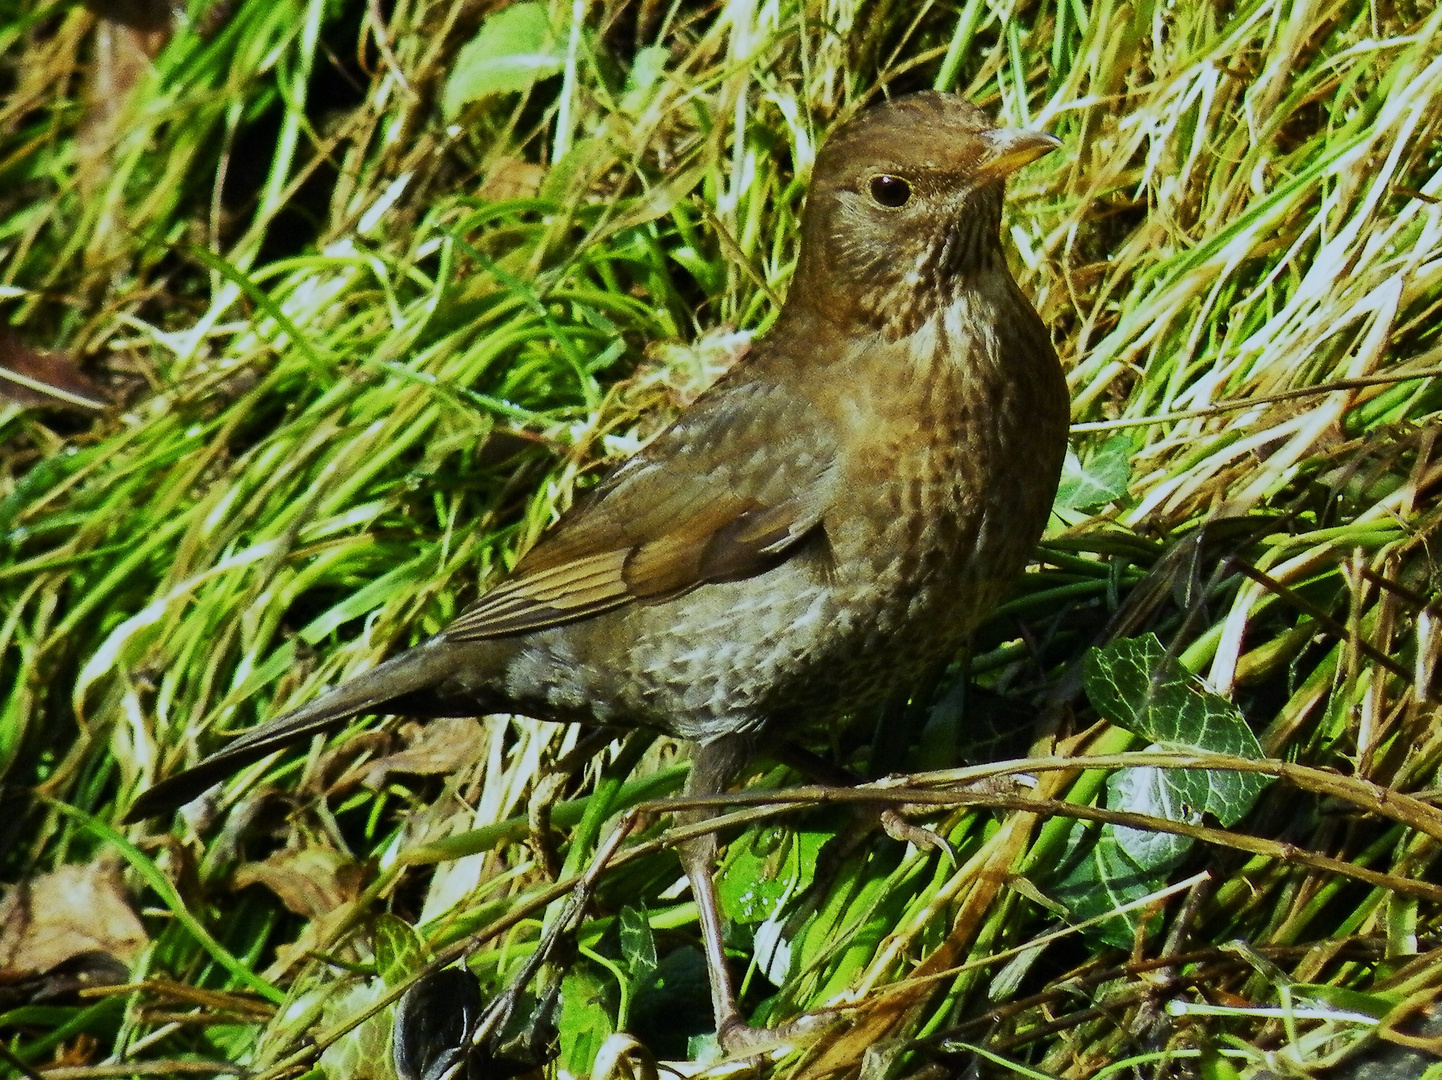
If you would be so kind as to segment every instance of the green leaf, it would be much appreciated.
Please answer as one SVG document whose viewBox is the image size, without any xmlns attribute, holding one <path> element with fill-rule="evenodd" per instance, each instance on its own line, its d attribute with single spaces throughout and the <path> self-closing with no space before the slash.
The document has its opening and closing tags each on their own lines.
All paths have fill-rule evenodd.
<svg viewBox="0 0 1442 1080">
<path fill-rule="evenodd" d="M 749 832 L 732 844 L 718 877 L 718 898 L 726 918 L 739 923 L 759 923 L 774 916 L 784 900 L 805 890 L 813 880 L 816 857 L 829 835 L 821 832 L 795 832 L 778 826 Z"/>
<path fill-rule="evenodd" d="M 1178 771 L 1142 767 L 1120 770 L 1107 779 L 1106 804 L 1110 808 L 1192 824 L 1201 824 L 1202 814 L 1187 798 L 1186 785 L 1175 782 L 1181 775 Z M 1175 866 L 1191 846 L 1191 839 L 1174 834 L 1119 826 L 1103 827 L 1101 843 L 1114 842 L 1119 850 L 1139 869 L 1159 874 Z"/>
<path fill-rule="evenodd" d="M 560 1067 L 574 1076 L 585 1076 L 590 1074 L 602 1045 L 615 1030 L 613 1016 L 614 1007 L 606 984 L 593 974 L 588 965 L 577 965 L 563 977 L 561 993 L 562 1002 L 559 1021 Z"/>
<path fill-rule="evenodd" d="M 1208 752 L 1261 759 L 1263 749 L 1234 704 L 1207 690 L 1169 654 L 1154 634 L 1094 649 L 1087 658 L 1083 682 L 1093 706 L 1108 720 L 1147 740 L 1152 749 Z M 1165 885 L 1167 874 L 1189 853 L 1192 840 L 1172 834 L 1104 824 L 1089 848 L 1077 846 L 1079 854 L 1052 890 L 1077 921 L 1102 915 Z M 1185 770 L 1140 767 L 1119 770 L 1106 781 L 1106 807 L 1198 825 L 1209 814 L 1227 828 L 1241 820 L 1270 781 L 1264 775 L 1216 770 Z M 1142 912 L 1131 912 L 1103 924 L 1099 935 L 1110 943 L 1126 948 L 1141 925 Z M 1079 828 L 1073 837 L 1088 835 Z"/>
<path fill-rule="evenodd" d="M 556 160 L 546 171 L 539 194 L 541 199 L 561 203 L 577 194 L 595 178 L 598 160 L 614 162 L 614 156 L 603 139 L 592 136 L 578 138 L 560 159 Z"/>
<path fill-rule="evenodd" d="M 1144 869 L 1131 860 L 1115 839 L 1115 830 L 1103 827 L 1093 844 L 1065 877 L 1051 887 L 1053 896 L 1068 908 L 1073 923 L 1105 915 L 1155 889 L 1159 885 L 1156 868 Z M 1146 913 L 1134 910 L 1120 914 L 1091 928 L 1090 935 L 1118 948 L 1130 948 Z"/>
<path fill-rule="evenodd" d="M 394 1006 L 389 1006 L 346 1031 L 340 1037 L 325 1047 L 317 1062 L 320 1072 L 329 1080 L 350 1080 L 378 1075 L 373 1063 L 389 1059 L 389 1045 L 394 1018 Z M 380 979 L 368 979 L 362 982 L 339 988 L 333 993 L 325 996 L 321 1012 L 322 1021 L 328 1028 L 366 1011 L 386 994 L 388 987 Z"/>
<path fill-rule="evenodd" d="M 420 969 L 426 961 L 426 951 L 420 936 L 412 926 L 393 914 L 383 912 L 376 920 L 373 933 L 377 972 L 388 988 L 392 988 Z"/>
<path fill-rule="evenodd" d="M 1172 657 L 1154 635 L 1120 640 L 1088 654 L 1083 681 L 1092 704 L 1104 717 L 1164 750 L 1208 752 L 1257 759 L 1264 757 L 1260 744 L 1233 703 L 1207 690 Z M 1260 774 L 1202 770 L 1146 770 L 1135 771 L 1164 774 L 1156 782 L 1173 788 L 1173 795 L 1143 798 L 1150 806 L 1170 804 L 1210 814 L 1228 828 L 1243 818 L 1269 781 Z"/>
<path fill-rule="evenodd" d="M 624 961 L 633 982 L 640 983 L 650 979 L 656 970 L 658 961 L 656 943 L 645 908 L 639 911 L 627 905 L 621 910 L 619 920 L 620 945 Z"/>
<path fill-rule="evenodd" d="M 1122 435 L 1111 438 L 1091 452 L 1083 463 L 1072 447 L 1068 448 L 1054 506 L 1058 509 L 1083 511 L 1097 509 L 1125 496 L 1131 479 L 1130 463 L 1132 444 L 1129 436 Z"/>
<path fill-rule="evenodd" d="M 441 105 L 446 119 L 454 119 L 465 105 L 492 95 L 526 90 L 540 79 L 559 72 L 564 63 L 545 5 L 534 0 L 524 0 L 506 7 L 482 22 L 475 38 L 460 50 L 445 86 Z"/>
<path fill-rule="evenodd" d="M 633 115 L 641 113 L 652 98 L 664 75 L 666 64 L 670 56 L 670 50 L 663 46 L 647 46 L 636 53 L 627 81 L 620 106 L 622 110 Z"/>
</svg>

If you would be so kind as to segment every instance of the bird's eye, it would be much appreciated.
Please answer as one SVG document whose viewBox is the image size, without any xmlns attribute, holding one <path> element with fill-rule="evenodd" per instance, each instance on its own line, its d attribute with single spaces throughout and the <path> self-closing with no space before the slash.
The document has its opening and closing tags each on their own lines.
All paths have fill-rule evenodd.
<svg viewBox="0 0 1442 1080">
<path fill-rule="evenodd" d="M 883 174 L 870 179 L 869 188 L 871 196 L 876 203 L 887 208 L 898 208 L 906 204 L 911 196 L 911 186 L 907 181 L 898 176 Z"/>
</svg>

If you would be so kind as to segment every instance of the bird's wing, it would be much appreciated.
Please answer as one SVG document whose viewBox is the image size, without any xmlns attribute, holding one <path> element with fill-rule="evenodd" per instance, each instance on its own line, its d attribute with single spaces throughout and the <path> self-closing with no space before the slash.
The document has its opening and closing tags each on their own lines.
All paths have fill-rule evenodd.
<svg viewBox="0 0 1442 1080">
<path fill-rule="evenodd" d="M 760 573 L 782 562 L 801 540 L 816 532 L 833 500 L 838 482 L 833 436 L 808 403 L 763 382 L 727 379 L 697 400 L 675 424 L 621 466 L 560 520 L 518 564 L 511 576 L 463 611 L 444 633 L 449 640 L 472 640 L 516 634 L 579 620 L 628 604 L 666 599 L 707 583 L 737 580 Z"/>
</svg>

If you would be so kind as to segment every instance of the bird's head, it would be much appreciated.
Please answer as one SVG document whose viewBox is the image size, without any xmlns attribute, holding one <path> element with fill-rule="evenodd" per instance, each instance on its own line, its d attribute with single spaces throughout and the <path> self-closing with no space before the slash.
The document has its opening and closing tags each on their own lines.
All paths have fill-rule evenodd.
<svg viewBox="0 0 1442 1080">
<path fill-rule="evenodd" d="M 999 246 L 1000 217 L 1006 177 L 1061 144 L 1045 133 L 998 126 L 980 109 L 957 95 L 928 92 L 899 98 L 863 112 L 834 130 L 816 159 L 802 227 L 802 252 L 791 290 L 825 307 L 831 317 L 850 315 L 885 330 L 903 332 L 948 300 L 971 275 L 1004 268 Z"/>
</svg>

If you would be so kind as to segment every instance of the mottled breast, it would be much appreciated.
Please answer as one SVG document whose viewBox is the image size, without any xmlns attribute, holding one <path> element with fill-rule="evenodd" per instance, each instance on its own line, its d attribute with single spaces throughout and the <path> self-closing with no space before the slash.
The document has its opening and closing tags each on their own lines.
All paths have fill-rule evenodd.
<svg viewBox="0 0 1442 1080">
<path fill-rule="evenodd" d="M 852 644 L 849 656 L 836 670 L 834 693 L 842 706 L 869 705 L 913 686 L 927 669 L 950 656 L 1003 596 L 1025 564 L 1047 521 L 1065 449 L 1068 408 L 1065 381 L 1043 324 L 1003 272 L 961 295 L 909 333 L 888 341 L 880 335 L 852 358 L 851 385 L 872 390 L 847 400 L 836 419 L 847 429 L 849 474 L 844 499 L 825 523 L 835 562 L 835 599 Z"/>
</svg>

